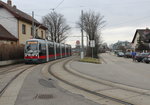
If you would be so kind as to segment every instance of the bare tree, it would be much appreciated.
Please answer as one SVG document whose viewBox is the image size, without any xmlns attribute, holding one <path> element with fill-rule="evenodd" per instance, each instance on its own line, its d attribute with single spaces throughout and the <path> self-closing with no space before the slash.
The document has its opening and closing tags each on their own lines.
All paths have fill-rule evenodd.
<svg viewBox="0 0 150 105">
<path fill-rule="evenodd" d="M 81 15 L 78 23 L 77 21 L 77 25 L 82 29 L 83 27 L 83 29 L 89 37 L 89 40 L 95 40 L 95 44 L 94 53 L 95 57 L 97 57 L 97 54 L 99 50 L 99 46 L 102 42 L 100 41 L 102 41 L 101 36 L 101 31 L 102 29 L 105 25 L 104 16 L 100 15 L 102 14 L 96 13 L 94 11 L 90 11 L 88 12 L 84 12 L 82 16 Z M 88 55 L 89 51 L 89 49 L 87 53 Z"/>
<path fill-rule="evenodd" d="M 67 38 L 67 34 L 68 34 L 70 29 L 71 29 L 69 25 L 66 24 L 66 20 L 62 14 L 59 14 L 55 12 L 52 12 L 50 13 L 45 16 L 44 16 L 42 20 L 44 25 L 48 28 L 48 36 L 50 39 L 51 40 L 59 43 L 63 41 Z"/>
</svg>

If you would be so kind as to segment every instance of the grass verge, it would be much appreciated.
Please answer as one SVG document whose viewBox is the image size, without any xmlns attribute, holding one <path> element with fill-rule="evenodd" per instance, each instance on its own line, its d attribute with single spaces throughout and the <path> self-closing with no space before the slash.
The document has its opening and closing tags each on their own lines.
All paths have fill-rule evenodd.
<svg viewBox="0 0 150 105">
<path fill-rule="evenodd" d="M 100 60 L 95 58 L 85 57 L 85 58 L 78 60 L 81 62 L 93 63 L 97 64 L 101 64 Z"/>
</svg>

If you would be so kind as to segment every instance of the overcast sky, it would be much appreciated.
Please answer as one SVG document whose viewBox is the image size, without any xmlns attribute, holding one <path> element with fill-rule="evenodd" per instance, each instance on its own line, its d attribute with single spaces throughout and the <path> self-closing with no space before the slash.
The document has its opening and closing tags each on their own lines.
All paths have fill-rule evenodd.
<svg viewBox="0 0 150 105">
<path fill-rule="evenodd" d="M 41 21 L 42 16 L 46 15 L 52 11 L 52 8 L 57 8 L 54 10 L 59 13 L 63 14 L 65 18 L 66 18 L 68 23 L 72 28 L 72 30 L 70 34 L 74 36 L 80 36 L 80 30 L 76 28 L 76 24 L 75 24 L 78 20 L 81 13 L 81 10 L 86 11 L 92 10 L 99 13 L 105 17 L 106 23 L 106 27 L 103 29 L 102 34 L 103 40 L 109 44 L 116 42 L 119 40 L 123 41 L 125 40 L 132 41 L 132 39 L 136 30 L 136 29 L 149 27 L 150 21 L 150 0 L 65 0 L 64 1 L 57 9 L 58 4 L 60 4 L 62 0 L 12 0 L 13 4 L 14 5 L 15 5 L 21 10 L 29 14 L 33 11 L 35 12 L 35 18 L 40 21 Z M 80 37 L 70 37 L 67 41 L 66 43 L 73 44 L 75 44 L 76 40 L 80 40 Z M 1 0 L 5 2 L 8 0 Z"/>
</svg>

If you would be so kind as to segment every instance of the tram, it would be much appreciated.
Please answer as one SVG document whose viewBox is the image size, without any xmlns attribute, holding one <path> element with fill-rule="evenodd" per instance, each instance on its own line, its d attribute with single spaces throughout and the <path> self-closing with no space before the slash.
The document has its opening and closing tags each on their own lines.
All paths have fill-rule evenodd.
<svg viewBox="0 0 150 105">
<path fill-rule="evenodd" d="M 24 53 L 24 57 L 25 63 L 42 63 L 57 59 L 62 59 L 60 58 L 68 57 L 72 55 L 71 52 L 72 54 L 71 49 L 71 45 L 59 43 L 57 43 L 45 40 L 39 39 L 29 39 L 31 40 L 27 40 L 25 46 Z"/>
</svg>

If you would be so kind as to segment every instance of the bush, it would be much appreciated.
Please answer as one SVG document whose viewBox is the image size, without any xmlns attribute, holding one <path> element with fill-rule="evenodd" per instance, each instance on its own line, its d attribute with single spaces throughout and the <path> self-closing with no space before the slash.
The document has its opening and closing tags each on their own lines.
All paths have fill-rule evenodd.
<svg viewBox="0 0 150 105">
<path fill-rule="evenodd" d="M 23 59 L 24 57 L 24 45 L 12 45 L 4 44 L 0 44 L 0 61 L 8 60 Z"/>
<path fill-rule="evenodd" d="M 97 64 L 101 64 L 100 60 L 99 59 L 88 57 L 86 57 L 80 60 L 82 62 L 93 63 Z"/>
</svg>

